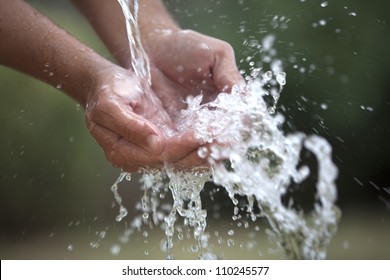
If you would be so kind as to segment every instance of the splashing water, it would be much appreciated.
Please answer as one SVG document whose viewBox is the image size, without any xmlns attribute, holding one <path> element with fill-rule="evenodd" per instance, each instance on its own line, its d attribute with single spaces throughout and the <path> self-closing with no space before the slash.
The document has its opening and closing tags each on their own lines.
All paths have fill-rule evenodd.
<svg viewBox="0 0 390 280">
<path fill-rule="evenodd" d="M 211 181 L 225 188 L 234 204 L 239 204 L 236 195 L 246 196 L 248 200 L 248 209 L 254 222 L 258 218 L 266 218 L 272 229 L 268 234 L 283 248 L 288 258 L 303 259 L 322 259 L 326 257 L 326 247 L 337 229 L 338 212 L 335 202 L 337 194 L 335 183 L 338 171 L 331 158 L 331 147 L 327 141 L 316 135 L 308 136 L 302 133 L 285 135 L 280 128 L 285 120 L 280 113 L 274 114 L 279 96 L 286 82 L 286 74 L 282 71 L 280 61 L 274 61 L 271 71 L 262 72 L 257 67 L 256 74 L 246 77 L 247 82 L 245 86 L 235 86 L 231 93 L 220 93 L 214 101 L 203 104 L 201 95 L 187 99 L 188 107 L 182 112 L 177 121 L 177 128 L 179 133 L 191 127 L 202 146 L 198 152 L 199 157 L 207 158 L 211 166 L 210 170 L 195 170 L 191 172 L 175 171 L 168 167 L 163 171 L 147 171 L 141 176 L 145 193 L 138 208 L 142 211 L 142 215 L 134 219 L 131 228 L 140 230 L 143 223 L 152 227 L 161 224 L 165 231 L 168 258 L 173 258 L 172 252 L 177 214 L 184 218 L 184 224 L 193 227 L 193 236 L 197 243 L 193 250 L 198 252 L 200 258 L 216 258 L 208 248 L 208 237 L 205 233 L 207 212 L 203 210 L 200 194 L 206 182 Z M 315 155 L 318 165 L 316 200 L 309 215 L 299 211 L 292 199 L 287 205 L 282 201 L 292 183 L 301 184 L 310 174 L 309 166 L 300 166 L 300 155 L 303 148 Z M 138 27 L 134 27 L 136 21 L 137 1 L 119 1 L 126 16 L 132 55 L 133 66 L 138 76 L 150 78 L 148 62 L 139 41 Z M 112 187 L 113 192 L 120 209 L 116 220 L 120 221 L 128 214 L 117 191 L 119 182 L 125 179 L 130 180 L 130 174 L 122 172 Z M 172 194 L 173 206 L 161 203 L 168 185 Z M 263 47 L 267 49 L 272 47 L 272 37 L 268 37 Z M 275 102 L 270 107 L 264 99 L 270 94 Z M 255 200 L 260 210 L 260 214 L 254 214 L 254 206 Z M 133 57 L 142 55 L 142 59 Z"/>
</svg>

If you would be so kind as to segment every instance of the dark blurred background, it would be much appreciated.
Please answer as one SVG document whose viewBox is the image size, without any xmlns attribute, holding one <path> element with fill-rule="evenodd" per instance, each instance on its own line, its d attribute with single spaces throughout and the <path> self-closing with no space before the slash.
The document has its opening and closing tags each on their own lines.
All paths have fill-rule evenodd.
<svg viewBox="0 0 390 280">
<path fill-rule="evenodd" d="M 343 212 L 338 231 L 329 248 L 329 259 L 390 259 L 390 246 L 388 240 L 390 233 L 390 125 L 390 80 L 386 77 L 390 70 L 390 33 L 388 12 L 390 8 L 388 1 L 340 0 L 321 1 L 311 0 L 216 0 L 212 1 L 168 0 L 165 4 L 183 28 L 192 29 L 225 40 L 234 47 L 239 68 L 248 72 L 247 56 L 253 56 L 252 61 L 260 61 L 261 53 L 255 56 L 256 49 L 246 44 L 250 40 L 260 42 L 267 34 L 275 34 L 277 57 L 282 60 L 287 74 L 287 84 L 282 94 L 278 110 L 286 116 L 286 122 L 283 129 L 287 132 L 302 131 L 308 134 L 319 134 L 331 142 L 335 162 L 340 172 L 337 182 L 339 195 L 337 204 Z M 57 90 L 29 77 L 0 66 L 0 90 L 3 101 L 0 105 L 0 253 L 1 259 L 18 258 L 55 258 L 132 258 L 165 257 L 159 251 L 160 233 L 152 233 L 153 238 L 135 237 L 133 243 L 122 245 L 120 254 L 116 249 L 117 239 L 127 224 L 114 223 L 117 211 L 110 188 L 120 172 L 108 164 L 102 151 L 88 133 L 84 123 L 83 110 L 72 100 Z M 29 2 L 63 28 L 107 58 L 112 58 L 85 20 L 68 1 L 35 0 Z M 221 246 L 226 258 L 278 258 L 262 233 L 255 250 L 244 250 L 238 241 L 235 246 L 242 249 L 238 255 L 233 246 Z M 215 196 L 222 209 L 220 216 L 210 213 L 209 228 L 232 228 L 232 204 L 222 189 Z M 122 188 L 121 192 L 130 211 L 141 196 L 140 186 L 135 178 L 132 183 Z M 254 238 L 238 228 L 234 239 Z M 214 209 L 205 193 L 205 206 L 211 213 Z"/>
</svg>

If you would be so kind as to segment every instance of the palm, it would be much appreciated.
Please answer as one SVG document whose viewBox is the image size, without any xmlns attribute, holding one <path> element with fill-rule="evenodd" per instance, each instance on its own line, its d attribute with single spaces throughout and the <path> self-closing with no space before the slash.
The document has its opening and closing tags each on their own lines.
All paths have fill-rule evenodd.
<svg viewBox="0 0 390 280">
<path fill-rule="evenodd" d="M 205 79 L 206 82 L 195 82 L 195 80 L 190 80 L 190 79 L 182 81 L 181 79 L 174 80 L 161 70 L 153 67 L 151 70 L 152 74 L 152 86 L 153 90 L 160 100 L 166 111 L 170 116 L 173 122 L 179 114 L 181 110 L 186 108 L 186 98 L 189 96 L 196 96 L 200 94 L 204 96 L 206 101 L 210 100 L 214 97 L 217 92 L 217 88 L 215 86 L 212 81 L 208 81 Z"/>
<path fill-rule="evenodd" d="M 201 94 L 204 96 L 204 101 L 207 102 L 215 98 L 218 93 L 222 91 L 229 91 L 233 84 L 240 82 L 242 79 L 238 73 L 235 63 L 233 51 L 227 43 L 192 31 L 180 31 L 167 36 L 162 37 L 158 45 L 153 48 L 150 55 L 152 63 L 152 87 L 162 102 L 163 105 L 172 118 L 176 118 L 181 109 L 185 108 L 185 98 L 190 95 L 195 96 Z"/>
<path fill-rule="evenodd" d="M 107 113 L 107 118 L 110 113 L 115 110 L 125 112 L 131 112 L 149 121 L 159 127 L 164 127 L 173 128 L 173 125 L 160 100 L 146 84 L 146 83 L 138 80 L 138 79 L 128 72 L 123 70 L 123 71 L 107 75 L 103 75 L 103 79 L 102 83 L 104 86 L 100 87 L 98 93 L 94 95 L 94 99 L 89 104 L 90 107 L 102 106 L 100 104 L 106 104 Z M 100 107 L 100 111 L 105 111 Z"/>
</svg>

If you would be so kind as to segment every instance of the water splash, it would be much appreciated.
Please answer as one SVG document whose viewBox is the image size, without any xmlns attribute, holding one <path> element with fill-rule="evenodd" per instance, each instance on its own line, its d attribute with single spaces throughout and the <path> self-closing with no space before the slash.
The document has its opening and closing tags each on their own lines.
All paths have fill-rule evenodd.
<svg viewBox="0 0 390 280">
<path fill-rule="evenodd" d="M 187 126 L 194 121 L 193 114 L 198 116 L 193 126 L 200 142 L 209 143 L 216 139 L 210 147 L 209 161 L 212 166 L 212 177 L 215 184 L 225 187 L 233 201 L 236 194 L 250 197 L 254 196 L 261 210 L 261 215 L 266 217 L 275 233 L 280 246 L 284 249 L 288 257 L 293 258 L 323 259 L 326 255 L 326 247 L 334 233 L 337 225 L 338 211 L 334 205 L 336 198 L 336 189 L 335 182 L 337 175 L 337 169 L 331 158 L 331 147 L 325 140 L 318 136 L 307 136 L 302 133 L 284 135 L 280 128 L 284 120 L 282 115 L 278 114 L 274 116 L 269 113 L 267 105 L 263 97 L 268 93 L 263 89 L 264 83 L 260 80 L 251 80 L 244 89 L 236 88 L 231 94 L 221 93 L 216 100 L 208 104 L 200 105 L 200 99 L 192 101 L 199 105 L 192 104 L 187 111 L 183 112 L 183 128 Z M 293 203 L 286 206 L 282 200 L 292 182 L 299 184 L 307 178 L 310 172 L 307 166 L 298 167 L 301 151 L 304 147 L 316 156 L 318 163 L 317 186 L 317 199 L 310 214 L 306 215 L 296 210 Z M 213 123 L 219 129 L 209 130 L 209 123 Z"/>
<path fill-rule="evenodd" d="M 128 213 L 126 208 L 122 205 L 122 199 L 118 192 L 118 184 L 124 180 L 126 177 L 126 180 L 130 181 L 131 179 L 131 173 L 121 172 L 120 176 L 118 178 L 115 182 L 111 187 L 111 191 L 113 192 L 115 201 L 119 206 L 119 213 L 117 217 L 116 216 L 116 221 L 119 222 L 125 217 L 126 217 Z"/>
<path fill-rule="evenodd" d="M 251 80 L 245 88 L 236 87 L 231 94 L 221 93 L 215 101 L 202 105 L 201 95 L 187 101 L 191 103 L 187 110 L 183 111 L 178 126 L 179 130 L 192 126 L 199 141 L 208 144 L 200 149 L 207 148 L 208 160 L 211 166 L 211 171 L 176 172 L 168 168 L 163 172 L 143 174 L 145 194 L 142 200 L 142 213 L 149 213 L 144 223 L 153 218 L 153 223 L 158 224 L 164 221 L 167 244 L 168 258 L 172 258 L 173 239 L 177 215 L 184 217 L 185 223 L 193 228 L 193 235 L 199 249 L 207 247 L 207 238 L 203 238 L 206 225 L 206 213 L 202 208 L 200 194 L 206 181 L 210 180 L 226 189 L 233 202 L 237 204 L 236 195 L 248 196 L 248 210 L 252 212 L 255 199 L 260 210 L 260 215 L 251 215 L 253 221 L 259 218 L 266 218 L 273 230 L 269 235 L 282 247 L 289 258 L 300 259 L 322 259 L 326 257 L 326 247 L 336 230 L 339 213 L 335 203 L 337 194 L 335 184 L 337 169 L 331 158 L 331 148 L 327 141 L 316 135 L 308 136 L 302 133 L 285 135 L 280 128 L 284 120 L 281 114 L 272 115 L 263 97 L 266 93 L 263 80 Z M 306 149 L 316 156 L 318 165 L 316 201 L 313 206 L 313 210 L 308 214 L 299 211 L 292 200 L 287 206 L 282 200 L 292 182 L 299 184 L 308 178 L 310 171 L 308 166 L 299 166 L 301 150 Z M 173 197 L 173 204 L 168 213 L 159 212 L 159 202 L 158 195 L 162 190 L 168 184 Z M 205 253 L 200 249 L 199 257 Z M 210 130 L 210 123 L 214 124 Z"/>
<path fill-rule="evenodd" d="M 173 258 L 173 239 L 178 215 L 184 218 L 184 225 L 193 227 L 193 236 L 197 244 L 193 246 L 193 252 L 198 252 L 199 258 L 215 258 L 208 246 L 208 235 L 205 234 L 207 213 L 202 207 L 200 195 L 205 183 L 210 180 L 226 189 L 233 203 L 237 205 L 236 194 L 248 197 L 248 210 L 254 223 L 259 218 L 265 218 L 273 230 L 267 233 L 285 251 L 287 258 L 302 259 L 322 259 L 326 257 L 326 247 L 336 230 L 339 213 L 335 203 L 337 193 L 335 183 L 338 171 L 331 158 L 331 147 L 327 141 L 316 135 L 307 136 L 301 132 L 285 135 L 281 129 L 285 117 L 276 112 L 277 102 L 286 83 L 286 76 L 280 60 L 265 58 L 272 70 L 263 72 L 261 68 L 253 66 L 251 74 L 246 77 L 247 85 L 235 86 L 230 94 L 221 92 L 214 101 L 204 104 L 201 95 L 187 99 L 188 108 L 182 111 L 177 121 L 177 128 L 179 133 L 191 127 L 202 146 L 198 152 L 199 156 L 207 158 L 211 167 L 208 171 L 177 172 L 167 165 L 163 171 L 146 171 L 142 176 L 142 181 L 145 192 L 138 209 L 142 212 L 141 216 L 134 218 L 130 230 L 126 232 L 127 237 L 144 224 L 151 226 L 161 225 L 164 229 L 166 237 L 165 248 L 169 259 Z M 310 213 L 304 214 L 292 200 L 287 204 L 282 201 L 292 183 L 301 184 L 310 174 L 309 166 L 300 166 L 300 153 L 305 149 L 314 154 L 318 163 L 318 170 L 316 187 L 317 191 L 314 204 Z M 132 56 L 133 67 L 137 75 L 150 78 L 148 60 L 142 48 L 136 23 L 137 1 L 120 1 L 127 20 L 127 27 Z M 123 171 L 112 187 L 115 199 L 120 208 L 116 221 L 120 221 L 126 216 L 127 212 L 118 193 L 118 184 L 125 178 L 130 179 L 130 175 Z M 274 36 L 266 36 L 261 44 L 264 52 L 270 52 L 275 40 Z M 172 194 L 173 206 L 161 203 L 168 186 Z M 255 214 L 253 209 L 255 200 L 260 210 L 260 214 Z M 273 99 L 271 106 L 264 100 L 270 95 Z M 229 237 L 228 246 L 234 246 L 234 240 Z M 181 237 L 183 232 L 178 231 Z"/>
</svg>

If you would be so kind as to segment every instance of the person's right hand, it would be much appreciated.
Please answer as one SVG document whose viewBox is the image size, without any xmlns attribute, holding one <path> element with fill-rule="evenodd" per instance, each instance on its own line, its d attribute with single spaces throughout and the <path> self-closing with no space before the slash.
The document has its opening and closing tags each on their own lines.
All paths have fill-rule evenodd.
<svg viewBox="0 0 390 280">
<path fill-rule="evenodd" d="M 161 169 L 167 163 L 178 169 L 188 169 L 204 164 L 203 160 L 193 156 L 187 157 L 196 152 L 199 145 L 191 135 L 175 133 L 175 127 L 157 95 L 147 86 L 145 82 L 138 79 L 133 72 L 114 66 L 98 73 L 88 97 L 86 106 L 86 121 L 90 132 L 104 151 L 108 160 L 115 166 L 119 167 L 128 172 L 135 172 L 145 169 Z"/>
</svg>

